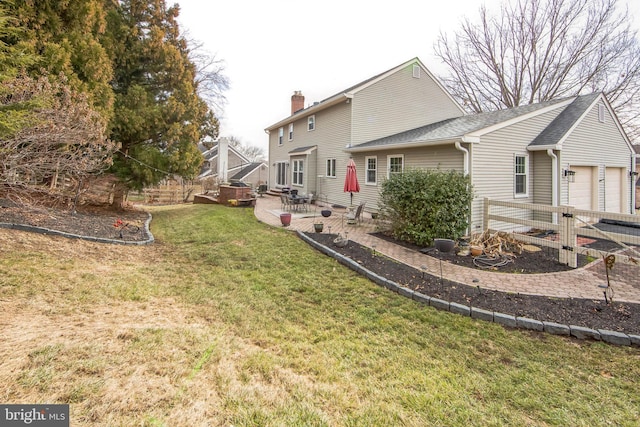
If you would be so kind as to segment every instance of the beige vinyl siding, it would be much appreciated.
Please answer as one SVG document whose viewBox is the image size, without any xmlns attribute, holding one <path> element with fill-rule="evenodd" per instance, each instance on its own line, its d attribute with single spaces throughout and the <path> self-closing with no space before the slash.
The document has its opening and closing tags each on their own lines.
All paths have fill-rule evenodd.
<svg viewBox="0 0 640 427">
<path fill-rule="evenodd" d="M 350 155 L 344 151 L 350 140 L 350 119 L 351 104 L 342 103 L 326 110 L 316 113 L 316 129 L 310 132 L 305 129 L 306 137 L 310 145 L 318 145 L 318 155 L 316 161 L 316 172 L 314 176 L 316 180 L 315 193 L 325 197 L 327 201 L 334 203 L 345 204 L 343 197 L 343 188 L 347 162 Z M 336 178 L 326 178 L 326 159 L 336 159 Z M 330 194 L 334 195 L 333 199 L 329 198 Z M 323 178 L 318 178 L 319 174 Z"/>
<path fill-rule="evenodd" d="M 631 151 L 609 111 L 605 109 L 605 123 L 600 122 L 598 116 L 598 104 L 595 104 L 576 128 L 563 143 L 560 159 L 561 168 L 565 168 L 569 165 L 573 167 L 586 166 L 597 168 L 597 179 L 593 179 L 597 186 L 594 191 L 597 196 L 597 202 L 593 205 L 599 210 L 605 210 L 606 181 L 605 168 L 610 167 L 624 168 L 622 173 L 625 178 L 624 187 L 619 190 L 626 194 L 622 199 L 627 202 L 622 211 L 626 213 L 632 212 L 629 202 L 631 198 L 631 188 L 629 174 L 631 163 Z M 569 204 L 568 185 L 567 180 L 561 178 L 561 204 Z"/>
<path fill-rule="evenodd" d="M 473 145 L 472 181 L 475 192 L 474 201 L 472 205 L 472 232 L 482 232 L 483 199 L 487 197 L 495 200 L 525 203 L 534 203 L 536 192 L 545 198 L 544 191 L 551 191 L 542 189 L 546 179 L 539 183 L 534 173 L 538 166 L 536 160 L 543 161 L 540 167 L 544 169 L 544 162 L 543 158 L 534 156 L 534 153 L 527 150 L 528 144 L 560 113 L 559 108 L 498 130 L 482 136 L 480 142 Z M 528 156 L 528 197 L 514 197 L 515 155 L 522 156 Z"/>
<path fill-rule="evenodd" d="M 294 125 L 294 138 L 290 141 L 286 140 L 282 145 L 278 145 L 277 129 L 269 134 L 269 161 L 271 165 L 270 172 L 270 186 L 275 187 L 275 169 L 272 165 L 279 161 L 290 161 L 289 152 L 297 148 L 315 146 L 319 147 L 305 164 L 305 184 L 303 189 L 304 193 L 326 193 L 327 189 L 322 187 L 317 176 L 324 174 L 324 167 L 327 158 L 348 159 L 348 155 L 343 151 L 349 140 L 349 133 L 350 105 L 345 103 L 322 111 L 315 113 L 315 130 L 307 131 L 307 115 L 299 113 L 292 117 Z"/>
<path fill-rule="evenodd" d="M 552 182 L 552 158 L 548 155 L 546 151 L 537 151 L 530 154 L 533 159 L 530 178 L 530 183 L 532 187 L 533 199 L 533 203 L 549 205 L 553 205 Z M 552 215 L 548 213 L 539 212 L 534 214 L 534 220 L 548 221 L 552 221 Z"/>
<path fill-rule="evenodd" d="M 354 196 L 354 204 L 366 201 L 366 211 L 375 211 L 379 209 L 378 200 L 382 185 L 387 176 L 387 156 L 404 156 L 404 170 L 411 169 L 437 169 L 445 171 L 452 170 L 463 172 L 463 153 L 455 149 L 453 144 L 433 147 L 402 150 L 390 150 L 371 153 L 358 153 L 353 156 L 356 165 L 361 192 Z M 377 157 L 378 168 L 377 173 L 377 185 L 365 185 L 365 157 Z M 344 185 L 345 170 L 338 169 L 338 179 L 340 185 Z M 349 197 L 348 193 L 344 196 L 345 203 L 349 203 Z"/>
<path fill-rule="evenodd" d="M 412 64 L 378 82 L 356 93 L 352 101 L 353 108 L 352 143 L 357 144 L 372 140 L 449 118 L 461 116 L 462 113 L 456 104 L 444 93 L 436 82 L 423 69 L 420 78 L 414 78 L 412 72 Z"/>
</svg>

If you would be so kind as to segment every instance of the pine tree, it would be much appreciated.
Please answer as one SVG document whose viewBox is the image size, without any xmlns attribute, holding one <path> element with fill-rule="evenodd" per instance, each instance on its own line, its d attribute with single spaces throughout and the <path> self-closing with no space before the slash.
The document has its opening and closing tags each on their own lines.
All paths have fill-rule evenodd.
<svg viewBox="0 0 640 427">
<path fill-rule="evenodd" d="M 35 78 L 39 77 L 43 71 L 56 78 L 63 76 L 72 90 L 87 94 L 90 104 L 108 120 L 112 110 L 113 94 L 110 83 L 113 73 L 110 59 L 101 43 L 106 27 L 106 12 L 102 0 L 12 0 L 7 10 L 19 27 L 22 34 L 19 39 L 13 39 L 14 43 L 38 57 L 38 61 L 27 68 L 29 75 Z"/>
<path fill-rule="evenodd" d="M 195 177 L 203 160 L 197 146 L 203 131 L 210 128 L 215 119 L 209 112 L 206 104 L 197 94 L 194 64 L 189 60 L 187 42 L 181 35 L 177 20 L 179 9 L 176 5 L 167 9 L 164 0 L 123 0 L 118 8 L 111 9 L 108 16 L 108 49 L 114 65 L 114 76 L 113 87 L 115 94 L 114 118 L 111 124 L 111 138 L 122 145 L 114 160 L 113 171 L 122 183 L 116 191 L 113 203 L 115 207 L 121 207 L 126 192 L 131 189 L 137 189 L 156 184 L 167 176 L 174 174 L 189 178 Z"/>
</svg>

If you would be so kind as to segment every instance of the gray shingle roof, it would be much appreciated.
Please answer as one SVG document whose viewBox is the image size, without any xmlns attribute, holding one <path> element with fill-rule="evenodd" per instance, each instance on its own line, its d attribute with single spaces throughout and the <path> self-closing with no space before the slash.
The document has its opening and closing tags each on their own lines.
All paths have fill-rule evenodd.
<svg viewBox="0 0 640 427">
<path fill-rule="evenodd" d="M 565 101 L 567 99 L 561 99 L 496 111 L 463 116 L 434 123 L 386 137 L 356 145 L 351 148 L 364 148 L 386 146 L 401 144 L 426 142 L 444 140 L 451 140 L 460 138 L 465 135 L 536 111 L 549 106 Z"/>
<path fill-rule="evenodd" d="M 253 171 L 260 167 L 263 163 L 259 162 L 254 162 L 244 166 L 237 172 L 232 176 L 228 178 L 231 180 L 241 180 L 251 173 Z"/>
<path fill-rule="evenodd" d="M 557 144 L 563 138 L 576 122 L 586 111 L 600 95 L 600 93 L 594 93 L 587 95 L 579 96 L 569 105 L 528 145 L 531 146 L 551 146 Z"/>
<path fill-rule="evenodd" d="M 317 148 L 317 145 L 312 145 L 314 146 L 310 146 L 298 147 L 288 152 L 288 154 L 292 154 L 303 153 Z"/>
<path fill-rule="evenodd" d="M 208 161 L 209 161 L 218 155 L 218 151 L 217 146 L 213 148 L 208 150 L 207 152 L 203 153 L 204 158 Z"/>
</svg>

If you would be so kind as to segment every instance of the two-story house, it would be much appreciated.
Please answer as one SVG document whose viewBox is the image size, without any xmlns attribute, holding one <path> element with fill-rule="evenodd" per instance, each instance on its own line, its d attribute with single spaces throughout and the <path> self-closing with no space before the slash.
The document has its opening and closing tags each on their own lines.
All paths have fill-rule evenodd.
<svg viewBox="0 0 640 427">
<path fill-rule="evenodd" d="M 343 192 L 347 160 L 355 160 L 361 187 L 353 203 L 367 202 L 367 209 L 376 210 L 381 181 L 408 168 L 437 168 L 468 173 L 474 188 L 475 199 L 472 208 L 472 231 L 479 229 L 482 223 L 482 198 L 487 197 L 499 200 L 557 205 L 569 204 L 580 208 L 627 213 L 633 212 L 635 196 L 633 174 L 635 170 L 634 151 L 611 106 L 603 94 L 596 93 L 492 112 L 468 115 L 419 59 L 415 58 L 306 108 L 302 94 L 296 90 L 291 99 L 291 115 L 265 129 L 269 133 L 270 185 L 273 190 L 291 186 L 303 193 L 313 193 L 330 203 L 349 204 L 349 194 Z"/>
</svg>

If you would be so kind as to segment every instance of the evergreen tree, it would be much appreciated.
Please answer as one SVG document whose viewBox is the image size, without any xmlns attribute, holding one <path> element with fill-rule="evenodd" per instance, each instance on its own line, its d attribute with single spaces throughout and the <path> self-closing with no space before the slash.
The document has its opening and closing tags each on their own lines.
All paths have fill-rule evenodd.
<svg viewBox="0 0 640 427">
<path fill-rule="evenodd" d="M 32 52 L 28 44 L 24 40 L 24 33 L 19 26 L 18 21 L 3 4 L 0 4 L 0 82 L 16 76 L 22 68 L 33 66 L 36 62 L 37 58 Z M 9 5 L 8 0 L 5 4 Z"/>
<path fill-rule="evenodd" d="M 121 207 L 126 192 L 131 189 L 137 189 L 156 184 L 169 175 L 175 174 L 188 178 L 195 177 L 203 160 L 197 146 L 203 132 L 217 129 L 217 120 L 210 113 L 205 102 L 197 95 L 196 72 L 194 64 L 189 60 L 187 42 L 181 35 L 177 20 L 179 12 L 178 6 L 167 8 L 164 0 L 123 0 L 119 8 L 108 11 L 108 47 L 114 66 L 113 89 L 115 93 L 114 118 L 111 125 L 111 138 L 121 144 L 121 148 L 115 157 L 112 170 L 118 177 L 121 183 L 114 197 L 114 207 Z"/>
<path fill-rule="evenodd" d="M 19 27 L 22 34 L 19 39 L 11 40 L 16 45 L 36 56 L 40 59 L 28 68 L 29 75 L 36 78 L 41 75 L 43 70 L 52 76 L 63 76 L 73 91 L 87 93 L 89 103 L 108 120 L 112 110 L 113 94 L 110 84 L 113 75 L 111 61 L 101 43 L 106 27 L 106 11 L 102 0 L 12 0 L 7 9 Z"/>
</svg>

